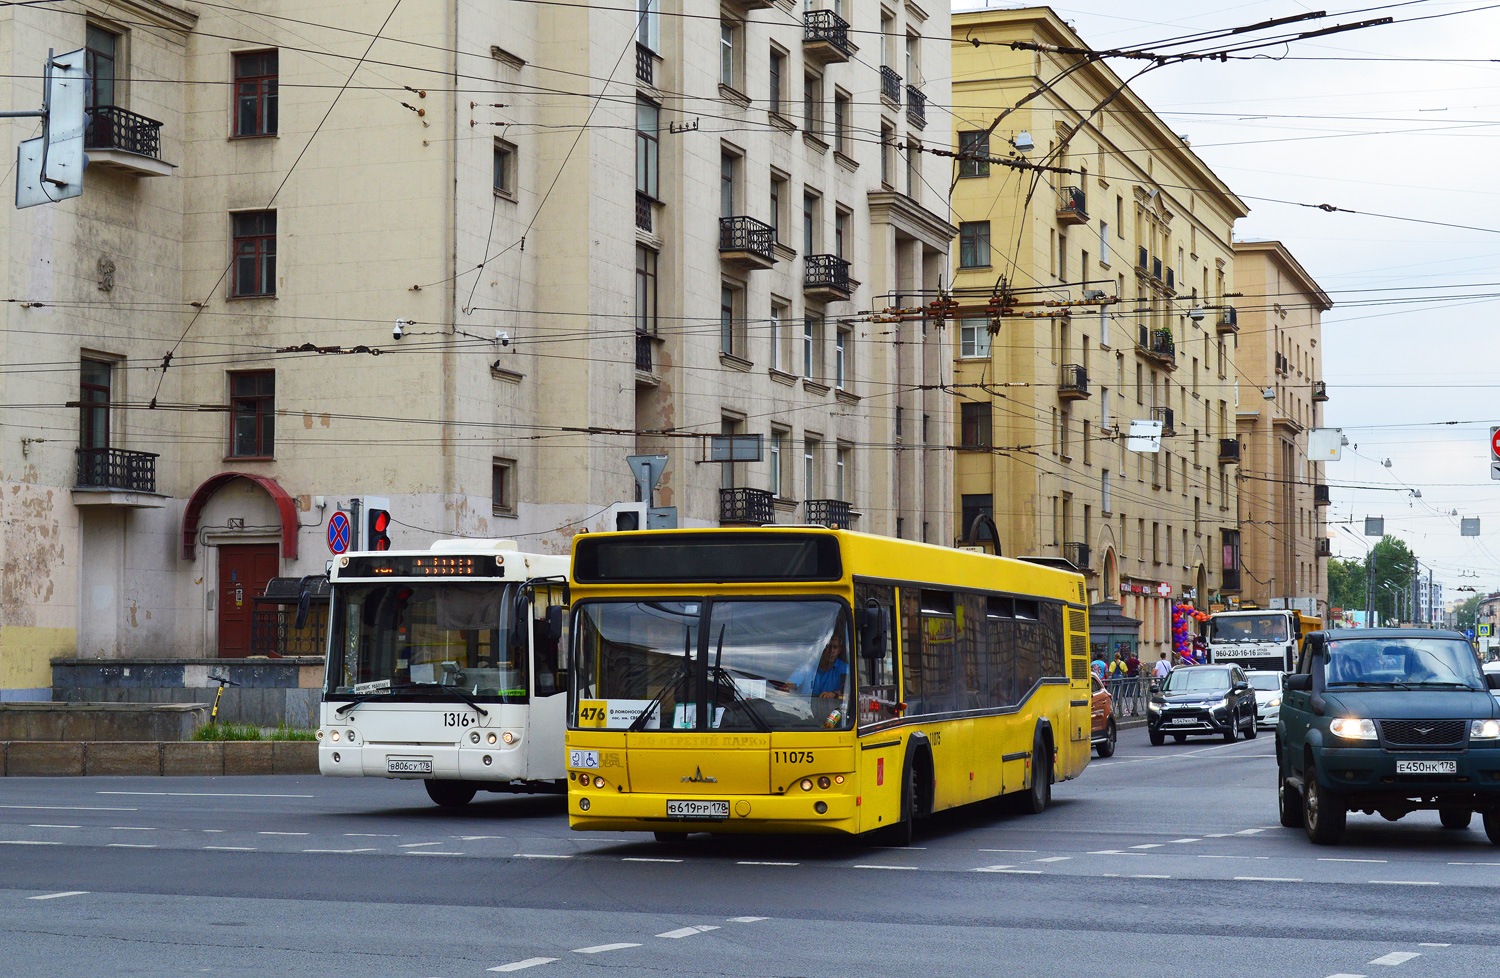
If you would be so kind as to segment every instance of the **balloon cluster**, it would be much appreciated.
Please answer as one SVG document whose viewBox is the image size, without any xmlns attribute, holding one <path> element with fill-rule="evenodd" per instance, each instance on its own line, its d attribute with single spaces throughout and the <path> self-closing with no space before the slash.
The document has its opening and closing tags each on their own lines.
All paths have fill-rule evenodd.
<svg viewBox="0 0 1500 978">
<path fill-rule="evenodd" d="M 1185 662 L 1197 662 L 1193 645 L 1194 632 L 1193 622 L 1205 622 L 1209 619 L 1208 615 L 1187 604 L 1172 604 L 1172 632 L 1174 652 Z"/>
</svg>

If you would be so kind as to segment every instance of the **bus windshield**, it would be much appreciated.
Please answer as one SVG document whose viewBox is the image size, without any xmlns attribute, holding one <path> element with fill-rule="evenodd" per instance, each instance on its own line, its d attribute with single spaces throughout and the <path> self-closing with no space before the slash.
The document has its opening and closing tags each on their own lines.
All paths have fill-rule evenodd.
<svg viewBox="0 0 1500 978">
<path fill-rule="evenodd" d="M 1289 641 L 1286 617 L 1282 615 L 1244 615 L 1240 616 L 1215 616 L 1210 619 L 1209 641 L 1221 643 L 1248 642 L 1283 643 Z"/>
<path fill-rule="evenodd" d="M 334 584 L 332 599 L 327 693 L 331 695 L 366 696 L 386 694 L 420 698 L 426 685 L 430 694 L 442 696 L 433 686 L 455 687 L 485 702 L 525 703 L 528 695 L 527 652 L 524 640 L 511 641 L 516 584 L 422 581 L 412 582 Z"/>
<path fill-rule="evenodd" d="M 852 725 L 848 622 L 841 603 L 829 600 L 713 600 L 709 601 L 607 601 L 582 604 L 576 623 L 574 722 L 577 726 L 633 729 L 749 731 L 847 729 Z"/>
</svg>

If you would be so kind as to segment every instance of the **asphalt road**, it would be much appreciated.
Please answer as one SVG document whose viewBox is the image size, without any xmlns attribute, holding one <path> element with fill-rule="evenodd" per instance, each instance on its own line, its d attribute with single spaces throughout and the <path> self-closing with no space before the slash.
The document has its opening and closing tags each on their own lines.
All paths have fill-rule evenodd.
<svg viewBox="0 0 1500 978">
<path fill-rule="evenodd" d="M 1059 976 L 1110 975 L 1445 978 L 1500 975 L 1500 854 L 1479 829 L 1444 831 L 1431 813 L 1394 822 L 1353 814 L 1345 844 L 1321 849 L 1276 823 L 1271 736 L 1227 746 L 1203 739 L 1152 749 L 1140 729 L 1124 731 L 1116 757 L 1092 763 L 1081 779 L 1055 787 L 1055 805 L 1040 817 L 984 809 L 947 813 L 924 826 L 913 849 L 877 849 L 824 839 L 692 838 L 665 846 L 638 835 L 570 833 L 558 798 L 483 795 L 458 815 L 436 809 L 417 783 L 307 778 L 0 779 L 0 974 L 11 976 L 333 975 L 366 978 L 457 978 L 523 971 L 530 977 L 595 974 L 698 976 L 993 975 Z"/>
</svg>

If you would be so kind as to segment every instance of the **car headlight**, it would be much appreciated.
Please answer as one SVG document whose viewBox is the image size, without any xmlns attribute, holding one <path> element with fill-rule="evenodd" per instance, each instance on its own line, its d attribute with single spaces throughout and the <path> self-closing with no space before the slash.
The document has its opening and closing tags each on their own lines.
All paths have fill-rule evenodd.
<svg viewBox="0 0 1500 978">
<path fill-rule="evenodd" d="M 1149 701 L 1147 707 L 1149 712 L 1160 712 L 1163 707 L 1163 703 L 1159 701 Z"/>
<path fill-rule="evenodd" d="M 1330 723 L 1330 730 L 1332 734 L 1343 739 L 1358 740 L 1377 740 L 1377 735 L 1373 721 L 1369 719 L 1337 718 Z"/>
<path fill-rule="evenodd" d="M 1282 699 L 1280 694 L 1269 699 L 1266 704 L 1266 708 L 1276 708 L 1281 705 Z"/>
<path fill-rule="evenodd" d="M 1500 720 L 1492 719 L 1476 719 L 1471 722 L 1470 735 L 1470 740 L 1495 740 L 1500 739 Z"/>
</svg>

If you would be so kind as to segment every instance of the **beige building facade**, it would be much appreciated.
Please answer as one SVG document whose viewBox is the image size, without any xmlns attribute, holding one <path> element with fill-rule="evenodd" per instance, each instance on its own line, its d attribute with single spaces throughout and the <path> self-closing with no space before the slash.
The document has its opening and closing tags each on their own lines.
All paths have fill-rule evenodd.
<svg viewBox="0 0 1500 978">
<path fill-rule="evenodd" d="M 982 44 L 954 44 L 955 150 L 988 154 L 992 161 L 959 159 L 954 174 L 954 208 L 961 235 L 952 255 L 955 314 L 950 339 L 955 381 L 955 504 L 963 537 L 981 514 L 992 515 L 1004 554 L 1065 558 L 1084 570 L 1091 601 L 1120 600 L 1126 615 L 1142 620 L 1141 656 L 1151 661 L 1171 646 L 1171 604 L 1187 600 L 1201 608 L 1231 601 L 1237 591 L 1237 492 L 1233 460 L 1220 449 L 1234 438 L 1236 378 L 1233 223 L 1248 212 L 1242 201 L 1109 68 L 1095 62 L 1050 85 L 1076 59 L 1044 48 L 1085 44 L 1049 7 L 955 14 L 953 38 Z M 1161 422 L 1160 452 L 1131 451 L 1126 438 L 1133 421 Z M 1040 45 L 1044 50 L 1012 50 L 1011 42 Z"/>
<path fill-rule="evenodd" d="M 1243 565 L 1242 606 L 1250 607 L 1295 606 L 1322 616 L 1328 613 L 1327 561 L 1332 554 L 1326 519 L 1329 495 L 1322 464 L 1309 461 L 1308 431 L 1322 427 L 1323 405 L 1329 397 L 1322 373 L 1324 355 L 1320 320 L 1333 301 L 1280 241 L 1235 241 L 1234 264 L 1240 323 L 1238 369 L 1243 386 L 1235 421 L 1241 456 L 1239 504 Z"/>
<path fill-rule="evenodd" d="M 948 264 L 947 162 L 911 145 L 948 142 L 948 13 L 910 3 L 815 5 L 732 0 L 707 17 L 685 4 L 499 5 L 459 0 L 345 4 L 321 13 L 279 2 L 244 11 L 137 0 L 0 11 L 7 106 L 38 105 L 45 51 L 86 49 L 91 72 L 88 170 L 81 198 L 6 214 L 0 245 L 9 283 L 1 348 L 6 415 L 0 452 L 0 696 L 46 699 L 52 657 L 238 656 L 268 651 L 254 601 L 269 580 L 322 573 L 332 514 L 386 499 L 394 547 L 424 547 L 441 536 L 514 537 L 525 549 L 562 553 L 580 529 L 608 529 L 609 507 L 636 499 L 627 455 L 670 456 L 654 501 L 687 526 L 813 521 L 933 541 L 952 539 L 947 348 L 941 333 L 861 315 L 939 286 Z M 717 462 L 711 437 L 738 434 L 755 460 Z M 13 144 L 36 130 L 24 120 L 2 124 Z"/>
</svg>

